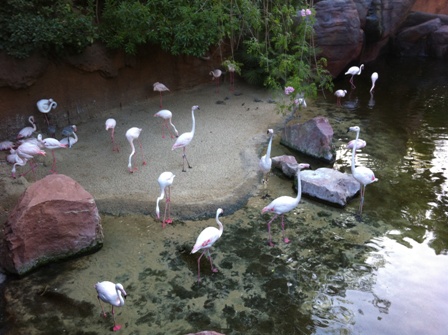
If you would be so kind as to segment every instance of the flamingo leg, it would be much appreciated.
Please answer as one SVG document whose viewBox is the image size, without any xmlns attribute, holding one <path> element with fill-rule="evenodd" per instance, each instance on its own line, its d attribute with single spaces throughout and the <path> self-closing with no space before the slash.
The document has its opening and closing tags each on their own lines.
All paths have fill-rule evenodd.
<svg viewBox="0 0 448 335">
<path fill-rule="evenodd" d="M 30 167 L 31 168 L 27 171 L 21 174 L 21 176 L 25 176 L 31 171 L 33 171 L 34 178 L 36 179 L 35 168 L 37 164 L 35 166 L 33 161 L 31 158 L 29 161 Z"/>
<path fill-rule="evenodd" d="M 283 241 L 288 244 L 289 242 L 290 244 L 290 240 L 285 236 L 285 228 L 284 219 L 284 215 L 282 215 L 281 220 L 282 233 L 283 237 Z"/>
<path fill-rule="evenodd" d="M 105 317 L 107 316 L 104 310 L 103 306 L 99 297 L 98 295 L 97 297 L 102 311 L 101 315 L 104 317 Z"/>
<path fill-rule="evenodd" d="M 186 172 L 185 167 L 185 161 L 187 162 L 188 168 L 192 168 L 189 163 L 186 155 L 186 147 L 183 147 L 183 168 L 182 172 Z"/>
<path fill-rule="evenodd" d="M 365 187 L 364 185 L 361 185 L 360 193 L 361 199 L 360 198 L 359 212 L 360 217 L 362 214 L 362 210 L 364 201 Z"/>
<path fill-rule="evenodd" d="M 113 304 L 112 307 L 111 313 L 113 317 L 114 325 L 112 329 L 113 331 L 117 331 L 121 329 L 121 325 L 117 324 L 116 323 L 114 308 Z"/>
<path fill-rule="evenodd" d="M 354 80 L 354 76 L 352 76 L 350 80 L 351 85 L 352 89 L 355 89 L 357 87 L 354 85 L 353 78 Z"/>
<path fill-rule="evenodd" d="M 272 243 L 271 228 L 271 224 L 278 216 L 278 214 L 277 214 L 267 223 L 268 229 L 268 245 L 272 247 L 275 245 Z"/>
<path fill-rule="evenodd" d="M 210 252 L 210 249 L 207 249 L 207 254 L 211 265 L 211 269 L 213 273 L 217 273 L 218 271 L 219 270 L 215 267 L 214 269 L 212 259 Z"/>
<path fill-rule="evenodd" d="M 142 165 L 146 165 L 147 164 L 144 158 L 143 148 L 142 147 L 142 143 L 140 139 L 138 139 L 139 146 L 141 151 L 142 157 Z"/>
<path fill-rule="evenodd" d="M 170 202 L 171 204 L 170 195 L 170 187 L 167 187 L 166 189 L 166 193 L 165 210 L 163 222 L 163 227 L 165 227 L 165 222 L 166 224 L 170 224 L 172 223 L 172 219 L 170 217 Z M 168 217 L 167 215 L 168 212 Z"/>
<path fill-rule="evenodd" d="M 159 95 L 159 105 L 161 109 L 162 107 L 162 93 L 160 90 Z"/>
<path fill-rule="evenodd" d="M 113 147 L 112 151 L 120 152 L 119 151 L 119 146 L 115 143 L 114 134 L 114 128 L 112 128 L 111 133 L 111 138 Z"/>
<path fill-rule="evenodd" d="M 199 258 L 198 259 L 198 284 L 201 281 L 200 276 L 200 261 L 202 257 L 206 251 L 205 249 L 201 254 Z"/>
</svg>

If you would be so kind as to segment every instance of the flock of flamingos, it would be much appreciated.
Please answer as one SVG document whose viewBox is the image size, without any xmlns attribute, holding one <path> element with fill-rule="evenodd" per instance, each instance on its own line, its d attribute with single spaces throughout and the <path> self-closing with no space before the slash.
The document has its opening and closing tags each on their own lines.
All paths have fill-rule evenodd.
<svg viewBox="0 0 448 335">
<path fill-rule="evenodd" d="M 30 164 L 30 170 L 22 174 L 23 176 L 37 167 L 32 158 L 37 155 L 46 155 L 45 149 L 52 150 L 53 162 L 50 172 L 56 173 L 56 160 L 54 154 L 55 149 L 71 147 L 78 142 L 76 125 L 67 126 L 62 131 L 63 138 L 59 140 L 52 138 L 43 139 L 40 133 L 37 138 L 31 137 L 36 130 L 35 118 L 31 116 L 27 119 L 32 126 L 23 128 L 17 135 L 17 142 L 7 141 L 0 142 L 0 150 L 10 150 L 7 161 L 14 166 L 11 171 L 12 177 L 16 178 L 16 167 Z M 273 217 L 267 222 L 268 232 L 268 245 L 273 246 L 271 233 L 271 223 L 280 216 L 283 242 L 287 243 L 291 242 L 285 235 L 284 215 L 298 206 L 301 198 L 301 186 L 300 171 L 311 166 L 305 163 L 299 163 L 296 174 L 298 188 L 296 197 L 282 196 L 275 199 L 262 209 L 262 213 L 273 212 Z M 351 171 L 353 176 L 360 184 L 360 194 L 359 215 L 361 215 L 364 201 L 365 188 L 369 184 L 378 180 L 371 169 L 361 166 L 355 166 L 355 157 L 356 151 L 365 147 L 367 142 L 359 138 L 360 130 L 359 126 L 353 126 L 347 130 L 356 133 L 356 138 L 347 144 L 347 148 L 352 149 Z M 195 131 L 195 120 L 194 113 L 200 106 L 192 106 L 191 110 L 192 118 L 192 130 L 180 135 L 172 122 L 172 112 L 166 109 L 162 109 L 153 116 L 163 118 L 162 131 L 162 137 L 165 137 L 164 129 L 172 138 L 176 138 L 171 150 L 182 148 L 183 152 L 183 172 L 185 172 L 185 162 L 191 168 L 186 155 L 186 148 L 193 139 Z M 102 316 L 107 317 L 101 301 L 110 304 L 114 323 L 112 328 L 115 332 L 122 327 L 116 323 L 114 308 L 123 306 L 125 302 L 126 292 L 121 284 L 108 281 L 103 281 L 96 284 L 97 297 L 102 310 Z M 200 282 L 200 261 L 204 253 L 209 260 L 212 272 L 218 272 L 217 268 L 213 267 L 210 249 L 223 233 L 223 226 L 218 217 L 224 212 L 220 207 L 216 212 L 216 221 L 219 228 L 207 227 L 198 236 L 191 252 L 193 254 L 202 249 L 202 253 L 198 259 L 198 282 Z M 173 222 L 170 216 L 170 188 L 173 183 L 175 175 L 171 172 L 165 170 L 158 178 L 161 193 L 156 202 L 156 215 L 160 220 L 160 211 L 159 202 L 166 197 L 162 227 Z M 259 169 L 263 175 L 263 182 L 266 187 L 272 164 L 270 155 L 274 133 L 272 129 L 268 129 L 269 142 L 266 153 L 259 159 Z M 132 160 L 135 150 L 134 141 L 138 141 L 141 148 L 139 137 L 142 128 L 132 127 L 126 131 L 126 137 L 131 147 L 131 152 L 128 163 L 128 169 L 131 174 L 136 170 L 132 165 Z M 58 105 L 53 99 L 42 99 L 37 102 L 37 109 L 44 114 L 49 128 L 51 127 L 48 120 L 47 114 Z M 106 131 L 110 131 L 113 151 L 119 151 L 119 146 L 115 143 L 114 132 L 117 121 L 111 118 L 106 120 L 105 127 Z M 351 87 L 356 88 L 353 81 L 354 75 L 360 75 L 364 65 L 359 67 L 353 66 L 345 74 L 351 76 L 350 81 Z M 160 108 L 162 108 L 162 92 L 170 90 L 163 84 L 157 82 L 153 84 L 154 91 L 158 91 L 160 95 Z M 217 69 L 210 72 L 212 79 L 216 81 L 218 90 L 222 71 Z M 335 94 L 338 106 L 347 92 L 346 90 L 337 90 Z M 375 71 L 371 76 L 372 84 L 370 91 L 372 95 L 378 75 Z M 231 76 L 231 90 L 233 90 L 233 76 Z M 143 164 L 147 163 L 143 159 Z"/>
</svg>

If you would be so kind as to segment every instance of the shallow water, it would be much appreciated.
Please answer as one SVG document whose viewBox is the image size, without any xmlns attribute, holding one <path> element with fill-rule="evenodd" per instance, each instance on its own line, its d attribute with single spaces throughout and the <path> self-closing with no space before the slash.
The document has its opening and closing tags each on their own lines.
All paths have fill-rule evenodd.
<svg viewBox="0 0 448 335">
<path fill-rule="evenodd" d="M 302 115 L 303 121 L 314 115 L 326 115 L 334 128 L 337 150 L 336 169 L 349 173 L 351 155 L 344 147 L 354 134 L 345 132 L 349 126 L 358 125 L 367 146 L 356 156 L 357 162 L 374 170 L 379 182 L 367 186 L 362 222 L 356 219 L 359 197 L 343 210 L 303 198 L 296 210 L 286 215 L 286 232 L 291 244 L 282 243 L 279 221 L 272 225 L 274 248 L 268 247 L 266 225 L 270 215 L 259 212 L 271 200 L 253 196 L 244 208 L 230 215 L 225 212 L 221 218 L 225 232 L 212 249 L 213 260 L 220 272 L 212 274 L 209 263 L 204 256 L 201 265 L 201 284 L 197 282 L 197 254 L 189 254 L 196 238 L 203 228 L 216 225 L 215 220 L 176 222 L 164 229 L 149 216 L 103 216 L 104 246 L 99 252 L 82 258 L 47 267 L 19 280 L 9 280 L 6 285 L 7 309 L 3 330 L 4 334 L 106 334 L 112 326 L 112 318 L 102 319 L 93 284 L 100 280 L 122 282 L 128 294 L 125 306 L 117 309 L 117 321 L 123 325 L 122 334 L 185 334 L 206 329 L 233 334 L 440 334 L 446 327 L 448 291 L 445 284 L 448 273 L 447 183 L 448 135 L 448 70 L 442 62 L 423 60 L 385 60 L 366 65 L 364 74 L 355 78 L 356 88 L 343 100 L 344 108 L 337 107 L 334 95 L 318 97 Z M 276 173 L 269 181 L 269 193 L 274 197 L 294 194 L 291 181 Z M 380 73 L 373 99 L 369 94 L 370 75 L 374 71 Z M 272 155 L 291 153 L 288 149 L 278 145 L 278 137 Z M 336 81 L 336 89 L 349 89 L 348 78 Z M 323 165 L 304 157 L 298 157 L 299 162 L 312 162 L 313 169 Z"/>
</svg>

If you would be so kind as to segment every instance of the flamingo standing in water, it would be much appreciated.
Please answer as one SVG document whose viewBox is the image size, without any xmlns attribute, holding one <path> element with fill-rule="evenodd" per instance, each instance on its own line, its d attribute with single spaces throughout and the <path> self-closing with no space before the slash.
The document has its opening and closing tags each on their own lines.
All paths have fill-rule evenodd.
<svg viewBox="0 0 448 335">
<path fill-rule="evenodd" d="M 45 117 L 47 122 L 47 126 L 49 126 L 49 121 L 47 115 L 51 110 L 51 109 L 55 109 L 57 107 L 57 103 L 52 99 L 51 98 L 49 99 L 43 99 L 39 100 L 36 104 L 39 111 L 44 114 Z"/>
<path fill-rule="evenodd" d="M 165 91 L 170 91 L 164 84 L 157 82 L 153 84 L 153 87 L 154 91 L 158 91 L 160 96 L 159 101 L 159 105 L 161 109 L 162 107 L 162 92 Z"/>
<path fill-rule="evenodd" d="M 55 173 L 57 173 L 56 168 L 56 158 L 54 152 L 55 149 L 66 148 L 69 146 L 67 144 L 63 144 L 58 140 L 54 138 L 46 138 L 42 140 L 43 146 L 51 151 L 53 159 L 52 168 L 51 166 L 50 172 Z"/>
<path fill-rule="evenodd" d="M 352 150 L 352 154 L 351 171 L 353 176 L 360 184 L 360 194 L 361 198 L 359 208 L 359 215 L 362 216 L 362 210 L 364 201 L 365 189 L 367 185 L 372 183 L 378 181 L 374 174 L 372 170 L 366 167 L 360 166 L 355 168 L 355 156 L 356 146 L 354 146 Z M 357 126 L 349 127 L 347 132 L 352 131 L 356 132 L 356 141 L 358 140 L 360 131 L 360 127 Z"/>
<path fill-rule="evenodd" d="M 210 253 L 210 249 L 213 245 L 221 236 L 223 232 L 223 226 L 219 219 L 219 215 L 223 213 L 223 209 L 218 208 L 216 215 L 216 221 L 220 229 L 213 227 L 208 227 L 203 230 L 199 235 L 191 252 L 191 254 L 196 253 L 198 250 L 203 249 L 202 253 L 198 260 L 198 282 L 200 282 L 200 261 L 203 256 L 206 252 L 209 259 L 211 265 L 211 269 L 214 273 L 218 272 L 218 269 L 213 267 L 212 259 Z"/>
<path fill-rule="evenodd" d="M 166 224 L 171 224 L 172 220 L 170 217 L 170 201 L 171 203 L 170 196 L 171 186 L 174 180 L 175 175 L 171 172 L 162 172 L 158 178 L 158 182 L 161 190 L 161 193 L 156 202 L 156 214 L 158 219 L 160 219 L 159 201 L 163 199 L 166 193 L 165 209 L 164 212 L 164 217 L 162 223 L 162 227 L 164 228 Z M 168 217 L 167 215 L 168 212 Z"/>
<path fill-rule="evenodd" d="M 375 84 L 378 79 L 378 77 L 379 77 L 377 72 L 373 72 L 371 76 L 371 80 L 372 84 L 370 91 L 370 93 L 373 93 L 375 86 Z"/>
<path fill-rule="evenodd" d="M 166 128 L 170 134 L 171 138 L 174 138 L 174 135 L 172 134 L 170 129 L 168 125 L 168 122 L 172 127 L 176 135 L 175 136 L 178 137 L 178 132 L 176 128 L 172 122 L 172 112 L 166 109 L 164 109 L 154 114 L 154 117 L 159 117 L 163 119 L 164 120 L 162 126 L 162 138 L 165 138 L 164 132 L 164 128 Z"/>
<path fill-rule="evenodd" d="M 363 63 L 362 65 L 361 63 L 360 67 L 354 66 L 350 67 L 345 74 L 346 75 L 351 75 L 350 82 L 353 89 L 356 88 L 353 81 L 355 75 L 360 75 L 364 67 Z"/>
<path fill-rule="evenodd" d="M 97 296 L 100 306 L 102 310 L 102 316 L 105 317 L 107 316 L 102 305 L 101 301 L 110 304 L 112 308 L 111 313 L 113 317 L 114 324 L 112 330 L 116 331 L 120 330 L 122 326 L 116 323 L 114 307 L 121 307 L 124 305 L 127 294 L 123 287 L 123 285 L 119 283 L 115 283 L 108 281 L 103 281 L 95 284 L 95 288 L 97 292 Z"/>
<path fill-rule="evenodd" d="M 119 148 L 117 144 L 115 142 L 114 135 L 116 124 L 116 120 L 112 118 L 110 118 L 106 120 L 105 125 L 105 129 L 107 132 L 110 128 L 111 132 L 110 135 L 113 147 L 113 149 L 111 150 L 119 152 Z"/>
<path fill-rule="evenodd" d="M 367 143 L 365 141 L 361 139 L 356 139 L 358 140 L 352 140 L 347 143 L 346 148 L 347 149 L 351 149 L 355 148 L 355 150 L 359 150 L 365 147 Z"/>
<path fill-rule="evenodd" d="M 273 200 L 270 204 L 263 208 L 261 213 L 270 212 L 274 212 L 275 214 L 273 218 L 267 223 L 268 227 L 268 232 L 269 238 L 268 245 L 273 246 L 270 226 L 273 221 L 281 214 L 281 224 L 283 236 L 283 242 L 288 243 L 291 241 L 285 237 L 284 220 L 284 214 L 294 209 L 299 204 L 301 197 L 301 182 L 300 173 L 302 169 L 311 167 L 309 164 L 302 163 L 298 165 L 298 169 L 296 173 L 297 177 L 297 195 L 295 198 L 288 196 L 282 196 L 277 198 Z"/>
<path fill-rule="evenodd" d="M 129 157 L 128 168 L 130 173 L 133 173 L 138 168 L 132 168 L 132 158 L 135 152 L 135 147 L 133 142 L 137 139 L 137 142 L 138 140 L 142 155 L 142 161 L 143 159 L 142 165 L 146 165 L 146 161 L 144 159 L 142 144 L 139 138 L 139 136 L 142 130 L 141 128 L 133 127 L 129 129 L 128 129 L 126 133 L 126 137 L 128 141 L 130 144 L 132 150 L 130 155 Z"/>
<path fill-rule="evenodd" d="M 35 117 L 31 116 L 28 119 L 29 123 L 31 123 L 32 127 L 26 127 L 20 130 L 20 131 L 17 136 L 17 139 L 20 139 L 25 138 L 30 136 L 37 130 L 34 118 Z"/>
<path fill-rule="evenodd" d="M 195 122 L 194 111 L 200 109 L 199 106 L 194 105 L 196 106 L 192 106 L 191 113 L 192 111 L 192 128 L 191 132 L 187 132 L 180 135 L 176 140 L 173 146 L 172 145 L 172 150 L 179 148 L 183 148 L 183 167 L 182 172 L 186 172 L 185 167 L 185 161 L 187 161 L 188 168 L 192 168 L 190 165 L 186 156 L 186 148 L 188 145 L 192 140 L 194 136 L 195 130 Z"/>
<path fill-rule="evenodd" d="M 337 97 L 337 105 L 340 106 L 341 106 L 341 98 L 345 97 L 345 96 L 347 93 L 347 91 L 345 90 L 340 89 L 340 90 L 335 91 L 334 95 Z"/>
<path fill-rule="evenodd" d="M 218 69 L 213 69 L 215 70 L 210 71 L 209 75 L 213 76 L 212 77 L 212 80 L 217 80 L 216 84 L 217 86 L 215 87 L 217 87 L 215 91 L 217 93 L 219 92 L 220 80 L 221 74 L 222 76 L 222 71 Z"/>
<path fill-rule="evenodd" d="M 268 129 L 267 133 L 270 137 L 267 149 L 266 154 L 261 157 L 259 163 L 259 167 L 263 174 L 263 178 L 262 181 L 265 189 L 267 186 L 268 180 L 272 165 L 271 152 L 272 142 L 274 134 L 273 129 Z M 268 196 L 268 194 L 267 193 L 264 197 L 264 198 Z"/>
</svg>

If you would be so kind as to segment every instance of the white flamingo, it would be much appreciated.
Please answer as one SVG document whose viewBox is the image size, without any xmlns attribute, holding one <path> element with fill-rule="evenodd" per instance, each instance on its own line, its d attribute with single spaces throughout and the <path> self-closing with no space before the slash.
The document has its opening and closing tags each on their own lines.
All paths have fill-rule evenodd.
<svg viewBox="0 0 448 335">
<path fill-rule="evenodd" d="M 95 284 L 95 288 L 97 292 L 97 297 L 102 310 L 102 316 L 106 318 L 106 314 L 103 307 L 101 301 L 110 304 L 112 308 L 111 313 L 113 317 L 114 324 L 112 330 L 116 331 L 120 330 L 122 326 L 116 323 L 114 307 L 122 307 L 125 303 L 125 299 L 127 296 L 127 294 L 123 287 L 123 285 L 119 283 L 115 283 L 108 281 L 103 281 Z"/>
<path fill-rule="evenodd" d="M 57 103 L 52 99 L 51 98 L 49 99 L 42 99 L 36 102 L 38 103 L 36 103 L 38 109 L 42 114 L 43 112 L 46 119 L 48 127 L 49 125 L 49 121 L 47 115 L 51 110 L 51 109 L 55 109 L 57 107 Z"/>
<path fill-rule="evenodd" d="M 377 72 L 373 72 L 371 76 L 371 80 L 372 84 L 370 91 L 370 93 L 373 93 L 375 86 L 375 84 L 378 79 L 378 77 L 379 77 Z"/>
<path fill-rule="evenodd" d="M 132 168 L 132 158 L 135 153 L 135 151 L 134 140 L 138 140 L 142 155 L 142 161 L 143 159 L 142 165 L 146 165 L 146 161 L 144 159 L 142 144 L 139 138 L 139 136 L 142 130 L 141 128 L 133 127 L 129 129 L 128 129 L 126 133 L 126 137 L 130 145 L 132 150 L 130 156 L 129 155 L 128 168 L 130 173 L 133 173 L 138 168 Z"/>
<path fill-rule="evenodd" d="M 273 200 L 270 204 L 263 208 L 261 213 L 270 212 L 274 212 L 275 214 L 273 218 L 267 223 L 268 227 L 268 233 L 269 237 L 268 244 L 271 246 L 275 246 L 272 242 L 271 230 L 270 227 L 272 222 L 281 214 L 281 223 L 283 238 L 284 243 L 288 243 L 291 241 L 285 236 L 284 219 L 284 214 L 294 209 L 299 204 L 301 197 L 301 182 L 300 173 L 302 169 L 311 167 L 308 164 L 302 163 L 298 164 L 298 168 L 296 173 L 297 179 L 297 195 L 295 198 L 288 196 L 282 196 L 277 198 Z"/>
<path fill-rule="evenodd" d="M 215 69 L 211 71 L 208 74 L 212 76 L 212 80 L 217 80 L 216 84 L 217 86 L 215 87 L 217 87 L 215 91 L 217 93 L 219 92 L 220 82 L 220 78 L 222 74 L 222 71 L 219 69 Z"/>
<path fill-rule="evenodd" d="M 46 138 L 42 140 L 43 146 L 51 151 L 53 159 L 52 166 L 50 170 L 50 172 L 55 173 L 57 173 L 56 166 L 56 158 L 54 152 L 55 149 L 67 148 L 68 146 L 67 144 L 63 144 L 58 140 L 54 138 Z"/>
<path fill-rule="evenodd" d="M 196 106 L 192 106 L 191 112 L 192 114 L 192 128 L 191 132 L 187 132 L 180 135 L 176 140 L 173 146 L 172 145 L 172 150 L 179 148 L 183 148 L 183 172 L 186 172 L 185 167 L 185 161 L 187 161 L 188 168 L 192 168 L 190 165 L 186 156 L 186 148 L 192 140 L 194 136 L 195 130 L 195 122 L 194 111 L 200 109 L 199 106 L 194 105 Z"/>
<path fill-rule="evenodd" d="M 345 96 L 347 93 L 347 91 L 345 90 L 340 89 L 340 90 L 335 91 L 334 95 L 337 97 L 337 105 L 340 106 L 341 106 L 341 98 L 345 97 Z"/>
<path fill-rule="evenodd" d="M 218 208 L 216 215 L 216 221 L 220 229 L 213 227 L 208 227 L 203 230 L 199 235 L 196 240 L 195 244 L 191 252 L 192 255 L 198 251 L 198 250 L 203 249 L 202 253 L 198 260 L 198 282 L 200 282 L 200 261 L 203 256 L 206 252 L 209 259 L 211 265 L 211 269 L 214 273 L 218 272 L 218 269 L 213 267 L 212 259 L 210 253 L 210 249 L 213 245 L 221 236 L 223 232 L 223 226 L 219 219 L 219 215 L 223 213 L 223 209 Z"/>
<path fill-rule="evenodd" d="M 175 136 L 178 137 L 178 132 L 176 128 L 172 122 L 172 112 L 166 109 L 164 109 L 154 114 L 154 117 L 159 117 L 163 119 L 164 120 L 162 126 L 162 138 L 165 138 L 164 131 L 165 127 L 167 129 L 170 134 L 171 138 L 174 138 L 174 136 L 171 132 L 170 127 L 169 129 L 168 122 L 174 130 L 174 131 L 176 135 Z"/>
<path fill-rule="evenodd" d="M 352 150 L 352 154 L 351 171 L 353 176 L 360 184 L 360 194 L 361 198 L 359 208 L 359 215 L 362 215 L 362 211 L 364 200 L 365 193 L 365 189 L 367 185 L 372 183 L 378 181 L 374 174 L 372 170 L 368 168 L 363 166 L 355 167 L 355 156 L 356 146 L 354 146 Z M 358 140 L 360 131 L 360 127 L 356 126 L 352 126 L 347 130 L 356 132 L 356 141 Z"/>
<path fill-rule="evenodd" d="M 157 82 L 153 84 L 153 87 L 154 91 L 158 91 L 159 93 L 159 107 L 162 108 L 162 92 L 165 91 L 170 91 L 164 84 Z"/>
<path fill-rule="evenodd" d="M 362 63 L 359 67 L 355 66 L 350 67 L 345 74 L 346 75 L 351 75 L 350 82 L 353 89 L 356 88 L 353 81 L 355 75 L 360 75 L 364 67 L 364 66 Z"/>
<path fill-rule="evenodd" d="M 75 144 L 78 142 L 78 137 L 76 133 L 74 131 L 72 135 L 73 136 L 64 137 L 64 138 L 60 140 L 60 143 L 69 147 L 70 148 Z"/>
<path fill-rule="evenodd" d="M 31 123 L 32 127 L 26 127 L 20 130 L 20 131 L 17 136 L 17 139 L 20 139 L 25 138 L 30 136 L 37 130 L 34 118 L 35 117 L 31 116 L 28 119 L 29 123 Z"/>
<path fill-rule="evenodd" d="M 116 120 L 112 118 L 108 118 L 105 123 L 105 129 L 107 132 L 110 128 L 111 132 L 110 135 L 112 143 L 113 149 L 112 147 L 112 151 L 116 151 L 119 152 L 119 148 L 117 144 L 116 145 L 114 136 L 116 124 Z"/>
<path fill-rule="evenodd" d="M 164 228 L 166 224 L 171 224 L 172 220 L 170 217 L 170 206 L 171 200 L 170 196 L 171 190 L 171 186 L 173 183 L 175 175 L 171 172 L 166 171 L 160 174 L 158 178 L 158 182 L 160 187 L 161 193 L 156 202 L 156 214 L 158 219 L 160 219 L 160 215 L 159 202 L 166 196 L 164 216 L 162 223 L 162 227 Z M 168 217 L 167 215 L 168 212 Z"/>
</svg>

